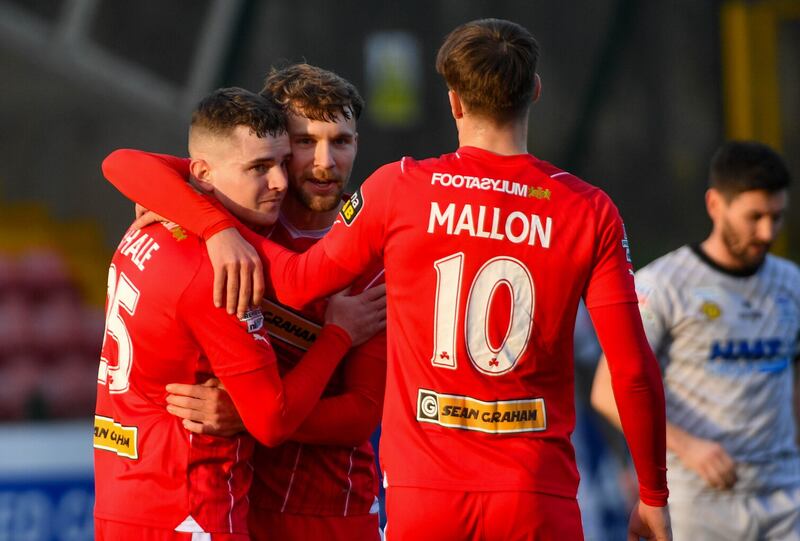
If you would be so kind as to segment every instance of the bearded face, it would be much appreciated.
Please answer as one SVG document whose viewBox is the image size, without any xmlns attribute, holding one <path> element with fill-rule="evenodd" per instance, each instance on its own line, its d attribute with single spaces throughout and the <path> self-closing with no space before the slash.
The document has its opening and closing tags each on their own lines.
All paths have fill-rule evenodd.
<svg viewBox="0 0 800 541">
<path fill-rule="evenodd" d="M 763 241 L 739 227 L 732 221 L 728 219 L 723 219 L 721 225 L 722 239 L 730 255 L 744 268 L 754 268 L 760 266 L 763 262 L 772 244 L 772 241 Z"/>
<path fill-rule="evenodd" d="M 329 211 L 339 206 L 347 179 L 340 174 L 330 169 L 312 168 L 303 172 L 297 177 L 292 176 L 290 182 L 289 189 L 293 196 L 300 200 L 305 207 L 312 211 L 319 212 Z"/>
<path fill-rule="evenodd" d="M 786 191 L 771 193 L 764 190 L 751 190 L 736 195 L 729 201 L 722 201 L 719 211 L 714 221 L 730 260 L 742 268 L 755 268 L 762 264 L 767 253 L 780 231 L 788 199 Z"/>
<path fill-rule="evenodd" d="M 292 153 L 292 158 L 289 164 L 289 193 L 311 211 L 322 212 L 335 209 L 341 202 L 341 197 L 351 173 L 357 149 L 357 134 L 354 118 L 345 118 L 341 115 L 337 116 L 335 122 L 312 120 L 297 113 L 290 113 L 288 124 Z"/>
</svg>

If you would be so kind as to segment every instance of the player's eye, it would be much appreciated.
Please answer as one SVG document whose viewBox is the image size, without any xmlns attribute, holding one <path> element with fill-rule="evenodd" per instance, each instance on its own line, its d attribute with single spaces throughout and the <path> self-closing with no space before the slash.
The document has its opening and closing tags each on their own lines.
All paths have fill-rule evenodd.
<svg viewBox="0 0 800 541">
<path fill-rule="evenodd" d="M 253 166 L 252 165 L 251 170 L 254 172 L 258 174 L 265 174 L 268 168 L 265 164 L 257 164 Z"/>
</svg>

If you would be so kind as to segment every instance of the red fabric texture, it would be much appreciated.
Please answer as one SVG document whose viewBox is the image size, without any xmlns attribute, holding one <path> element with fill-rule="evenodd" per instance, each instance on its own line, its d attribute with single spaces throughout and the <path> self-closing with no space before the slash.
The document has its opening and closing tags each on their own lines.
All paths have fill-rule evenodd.
<svg viewBox="0 0 800 541">
<path fill-rule="evenodd" d="M 658 363 L 647 341 L 637 303 L 626 303 L 589 308 L 589 311 L 608 364 L 612 379 L 612 385 L 622 424 L 639 479 L 641 501 L 652 506 L 663 506 L 667 504 L 666 461 L 664 450 L 666 445 L 666 429 L 665 402 L 662 379 Z"/>
</svg>

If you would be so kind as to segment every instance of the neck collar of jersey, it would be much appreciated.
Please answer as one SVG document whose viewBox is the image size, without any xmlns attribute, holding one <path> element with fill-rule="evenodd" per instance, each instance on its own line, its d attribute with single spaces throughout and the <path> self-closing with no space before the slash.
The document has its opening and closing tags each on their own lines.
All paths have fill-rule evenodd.
<svg viewBox="0 0 800 541">
<path fill-rule="evenodd" d="M 289 219 L 282 213 L 279 213 L 278 222 L 287 232 L 291 238 L 295 239 L 303 237 L 306 238 L 320 239 L 331 230 L 331 226 L 316 230 L 308 230 L 300 229 L 291 223 Z"/>
<path fill-rule="evenodd" d="M 515 167 L 524 166 L 536 161 L 536 158 L 529 154 L 504 155 L 495 153 L 484 149 L 472 146 L 462 146 L 454 153 L 456 157 L 460 159 L 465 157 L 483 161 L 492 160 L 492 166 L 507 167 Z"/>
<path fill-rule="evenodd" d="M 741 278 L 745 278 L 753 276 L 759 271 L 763 264 L 753 267 L 748 267 L 740 269 L 733 269 L 725 267 L 719 264 L 706 254 L 699 243 L 694 243 L 689 245 L 690 248 L 699 259 L 718 272 L 734 277 Z"/>
</svg>

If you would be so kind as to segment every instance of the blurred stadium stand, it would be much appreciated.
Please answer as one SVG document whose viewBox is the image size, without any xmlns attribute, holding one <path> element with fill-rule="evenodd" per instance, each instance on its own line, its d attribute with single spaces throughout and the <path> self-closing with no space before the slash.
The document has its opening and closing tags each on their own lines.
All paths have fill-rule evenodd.
<svg viewBox="0 0 800 541">
<path fill-rule="evenodd" d="M 0 206 L 0 338 L 0 420 L 85 417 L 93 410 L 97 364 L 104 328 L 103 303 L 104 262 L 108 260 L 109 251 L 102 241 L 98 226 L 87 222 L 70 223 L 54 220 L 41 204 L 17 204 Z"/>
</svg>

